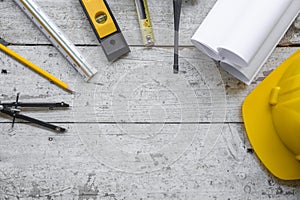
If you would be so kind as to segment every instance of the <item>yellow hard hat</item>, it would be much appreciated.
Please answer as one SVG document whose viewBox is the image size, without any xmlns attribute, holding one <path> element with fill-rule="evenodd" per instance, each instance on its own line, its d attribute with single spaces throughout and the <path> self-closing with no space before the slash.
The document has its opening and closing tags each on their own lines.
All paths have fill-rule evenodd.
<svg viewBox="0 0 300 200">
<path fill-rule="evenodd" d="M 272 174 L 281 179 L 290 180 L 300 179 L 300 50 L 299 50 L 291 56 L 279 66 L 248 95 L 243 103 L 242 110 L 246 131 L 251 144 L 255 152 L 264 165 Z"/>
</svg>

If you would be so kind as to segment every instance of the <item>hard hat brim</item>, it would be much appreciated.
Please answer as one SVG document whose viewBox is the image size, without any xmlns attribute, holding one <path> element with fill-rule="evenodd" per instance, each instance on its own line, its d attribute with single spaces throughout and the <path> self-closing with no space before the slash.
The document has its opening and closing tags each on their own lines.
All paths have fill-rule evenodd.
<svg viewBox="0 0 300 200">
<path fill-rule="evenodd" d="M 300 179 L 300 161 L 296 160 L 295 155 L 290 151 L 287 148 L 282 142 L 276 132 L 276 130 L 273 125 L 271 109 L 269 102 L 270 90 L 275 87 L 283 74 L 296 58 L 300 56 L 300 50 L 299 50 L 290 57 L 279 66 L 255 88 L 246 98 L 242 106 L 242 110 L 246 131 L 250 142 L 255 152 L 261 161 L 270 172 L 277 177 L 284 180 L 291 180 Z"/>
</svg>

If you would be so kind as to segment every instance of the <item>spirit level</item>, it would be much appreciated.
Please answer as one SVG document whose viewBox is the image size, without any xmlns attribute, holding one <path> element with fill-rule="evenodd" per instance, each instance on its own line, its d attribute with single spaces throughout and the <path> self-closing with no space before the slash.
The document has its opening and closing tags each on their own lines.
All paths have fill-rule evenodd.
<svg viewBox="0 0 300 200">
<path fill-rule="evenodd" d="M 113 61 L 130 51 L 129 47 L 118 25 L 116 20 L 113 15 L 106 1 L 104 0 L 79 0 L 85 12 L 94 31 L 101 45 L 106 56 L 109 61 Z"/>
<path fill-rule="evenodd" d="M 71 64 L 84 78 L 87 81 L 96 74 L 97 70 L 89 65 L 86 60 L 80 53 L 75 46 L 63 33 L 45 13 L 34 0 L 14 0 L 15 2 L 37 26 L 45 35 L 49 40 L 62 54 Z"/>
<path fill-rule="evenodd" d="M 148 47 L 153 46 L 155 41 L 152 29 L 152 25 L 151 23 L 149 11 L 148 7 L 147 0 L 135 0 L 139 22 L 142 35 L 142 37 L 144 45 Z"/>
</svg>

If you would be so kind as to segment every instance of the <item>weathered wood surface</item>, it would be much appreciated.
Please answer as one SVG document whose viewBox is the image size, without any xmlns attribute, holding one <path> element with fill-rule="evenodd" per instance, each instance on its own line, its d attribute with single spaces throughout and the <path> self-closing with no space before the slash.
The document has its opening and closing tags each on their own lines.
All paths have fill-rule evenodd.
<svg viewBox="0 0 300 200">
<path fill-rule="evenodd" d="M 73 106 L 68 110 L 26 110 L 25 114 L 66 127 L 69 132 L 61 135 L 19 121 L 12 130 L 10 120 L 1 115 L 0 122 L 0 199 L 174 199 L 300 199 L 300 181 L 287 182 L 279 180 L 268 173 L 252 151 L 245 132 L 241 112 L 241 105 L 247 94 L 258 84 L 277 66 L 296 50 L 300 40 L 298 20 L 293 24 L 281 42 L 281 47 L 276 48 L 251 86 L 245 86 L 217 67 L 216 63 L 195 49 L 190 42 L 190 38 L 216 0 L 188 0 L 183 3 L 180 31 L 180 73 L 176 75 L 172 74 L 173 50 L 173 14 L 171 1 L 148 1 L 156 38 L 156 47 L 149 49 L 142 46 L 134 4 L 131 0 L 110 0 L 109 3 L 131 48 L 131 53 L 113 63 L 108 63 L 77 0 L 37 1 L 79 48 L 82 52 L 99 71 L 90 83 L 85 83 L 67 62 L 26 17 L 11 0 L 2 0 L 0 4 L 0 17 L 1 37 L 12 43 L 9 47 L 66 82 L 77 92 L 70 95 L 4 54 L 0 52 L 0 78 L 1 92 L 0 101 L 14 101 L 16 94 L 20 92 L 22 101 L 38 102 L 43 101 L 65 101 Z"/>
<path fill-rule="evenodd" d="M 78 1 L 64 0 L 36 0 L 39 4 L 64 32 L 76 44 L 87 45 L 98 45 L 98 42 Z M 2 31 L 1 36 L 10 42 L 18 44 L 48 44 L 49 42 L 25 16 L 13 2 L 9 0 L 2 0 L 0 6 L 1 19 L 0 26 Z M 187 46 L 191 45 L 190 39 L 193 34 L 216 1 L 217 0 L 183 0 L 182 14 L 180 28 L 180 45 Z M 173 10 L 172 1 L 153 1 L 148 2 L 151 17 L 153 24 L 156 41 L 156 46 L 172 46 L 173 42 Z M 136 9 L 132 0 L 110 0 L 109 3 L 121 29 L 127 41 L 131 45 L 141 45 L 141 38 L 138 34 L 139 30 L 138 22 L 136 18 Z M 286 35 L 282 42 L 285 43 L 299 43 L 299 31 L 295 31 L 299 24 L 294 24 Z"/>
</svg>

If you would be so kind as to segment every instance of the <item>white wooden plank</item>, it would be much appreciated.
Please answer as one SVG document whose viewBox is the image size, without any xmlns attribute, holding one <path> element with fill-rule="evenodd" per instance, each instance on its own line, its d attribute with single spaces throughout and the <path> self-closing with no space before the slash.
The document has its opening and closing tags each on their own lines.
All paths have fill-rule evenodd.
<svg viewBox="0 0 300 200">
<path fill-rule="evenodd" d="M 12 1 L 4 0 L 0 2 L 0 16 L 1 37 L 15 44 L 9 47 L 69 84 L 77 92 L 73 94 L 67 93 L 4 54 L 0 51 L 0 101 L 14 101 L 16 94 L 21 91 L 21 100 L 26 102 L 65 101 L 73 106 L 68 110 L 24 110 L 24 114 L 65 127 L 69 131 L 60 135 L 45 129 L 26 123 L 18 123 L 11 129 L 11 119 L 0 116 L 0 199 L 159 199 L 300 199 L 299 181 L 288 182 L 279 180 L 270 174 L 260 162 L 253 151 L 248 141 L 241 114 L 241 106 L 244 99 L 271 71 L 295 51 L 298 47 L 284 47 L 276 48 L 254 81 L 250 86 L 246 86 L 238 81 L 218 67 L 216 63 L 191 46 L 190 38 L 216 0 L 183 0 L 180 35 L 180 73 L 176 75 L 172 73 L 173 56 L 173 13 L 171 1 L 148 1 L 158 47 L 150 49 L 142 47 L 134 3 L 130 0 L 119 1 L 109 0 L 110 5 L 131 48 L 132 52 L 113 63 L 108 63 L 94 35 L 78 1 L 64 0 L 37 0 L 49 15 L 76 44 L 80 44 L 79 50 L 100 71 L 89 83 L 85 83 L 64 58 L 48 42 Z M 281 41 L 281 45 L 299 44 L 299 18 Z"/>
<path fill-rule="evenodd" d="M 46 120 L 50 118 L 55 121 L 90 122 L 180 122 L 241 122 L 241 104 L 246 96 L 268 73 L 282 62 L 297 49 L 295 48 L 277 48 L 263 68 L 252 85 L 246 86 L 218 68 L 214 62 L 194 48 L 183 48 L 179 51 L 182 56 L 179 76 L 172 73 L 172 50 L 161 48 L 148 49 L 140 48 L 133 48 L 131 53 L 115 63 L 108 63 L 103 56 L 100 47 L 82 47 L 81 51 L 91 60 L 93 65 L 99 69 L 98 75 L 93 78 L 90 83 L 85 83 L 75 71 L 53 47 L 35 46 L 36 47 L 12 46 L 11 48 L 30 60 L 44 68 L 69 84 L 77 92 L 73 95 L 62 90 L 2 53 L 0 59 L 3 64 L 1 69 L 7 70 L 7 74 L 0 74 L 2 101 L 13 101 L 17 93 L 21 92 L 22 101 L 63 101 L 72 105 L 70 111 L 59 111 L 43 113 L 37 112 L 31 113 L 35 116 Z"/>
<path fill-rule="evenodd" d="M 171 152 L 165 151 L 160 152 L 160 148 L 150 151 L 140 148 L 141 153 L 126 149 L 126 145 L 138 145 L 134 148 L 138 149 L 145 140 L 141 139 L 139 142 L 120 140 L 124 135 L 120 135 L 113 138 L 114 130 L 119 129 L 116 125 L 93 125 L 77 124 L 85 132 L 77 133 L 75 126 L 70 126 L 70 133 L 58 136 L 33 128 L 29 133 L 27 125 L 18 125 L 15 135 L 1 134 L 0 145 L 1 149 L 0 156 L 0 199 L 7 199 L 70 199 L 99 199 L 112 197 L 112 199 L 222 199 L 258 199 L 262 198 L 279 199 L 296 199 L 300 192 L 296 182 L 283 182 L 272 177 L 259 162 L 254 154 L 247 150 L 246 140 L 242 134 L 243 128 L 239 125 L 212 125 L 210 134 L 217 134 L 216 141 L 206 140 L 203 130 L 207 129 L 207 125 L 201 125 L 194 137 L 193 141 L 186 146 L 181 153 L 175 151 Z M 107 155 L 99 150 L 99 143 L 89 146 L 78 136 L 85 137 L 80 134 L 90 137 L 101 143 L 100 138 L 109 140 L 112 145 Z M 170 142 L 165 145 L 172 145 L 173 137 L 169 137 L 172 132 L 165 132 L 164 138 Z M 115 153 L 115 160 L 108 159 L 111 153 Z M 145 166 L 138 171 L 131 171 L 138 166 Z M 204 142 L 213 142 L 214 146 L 206 146 Z M 149 162 L 140 158 L 149 156 Z M 114 146 L 114 141 L 121 145 Z M 129 156 L 123 157 L 125 151 Z M 96 133 L 97 128 L 101 132 Z M 120 166 L 114 166 L 117 162 Z"/>
<path fill-rule="evenodd" d="M 157 48 L 150 49 L 134 48 L 129 55 L 114 63 L 108 63 L 104 58 L 99 57 L 102 53 L 98 47 L 88 47 L 82 48 L 84 53 L 92 60 L 94 65 L 99 69 L 99 73 L 89 83 L 85 83 L 59 54 L 55 53 L 55 48 L 42 46 L 34 47 L 13 46 L 13 49 L 25 57 L 44 68 L 68 83 L 77 92 L 73 95 L 69 94 L 49 82 L 16 62 L 8 56 L 1 54 L 1 58 L 8 73 L 1 74 L 2 90 L 3 94 L 2 101 L 13 101 L 17 92 L 22 92 L 22 101 L 64 101 L 72 105 L 74 119 L 69 115 L 62 117 L 63 120 L 96 122 L 94 121 L 109 122 L 113 121 L 124 122 L 134 121 L 139 122 L 166 122 L 207 122 L 224 120 L 225 112 L 225 93 L 220 75 L 215 63 L 202 55 L 200 57 L 205 67 L 196 68 L 185 59 L 181 59 L 181 72 L 178 76 L 172 73 L 173 52 L 169 49 Z M 52 112 L 54 119 L 62 112 Z M 50 112 L 41 118 L 53 116 Z M 130 103 L 128 110 L 123 105 Z M 136 115 L 131 120 L 127 115 Z M 220 106 L 213 106 L 214 102 Z M 39 56 L 34 56 L 37 51 Z"/>
<path fill-rule="evenodd" d="M 85 45 L 99 45 L 99 44 L 81 7 L 79 1 L 69 0 L 38 0 L 37 2 L 74 43 Z M 0 21 L 1 31 L 1 37 L 12 43 L 27 44 L 50 44 L 47 40 L 13 2 L 9 0 L 0 1 L 0 6 L 1 16 Z M 214 4 L 215 0 L 189 0 L 183 2 L 180 24 L 180 45 L 191 45 L 190 39 L 205 17 Z M 173 33 L 173 10 L 172 1 L 153 1 L 148 2 L 157 46 L 163 45 L 170 46 L 174 44 Z M 142 45 L 141 37 L 135 9 L 134 2 L 130 0 L 110 0 L 109 4 L 127 41 L 131 45 Z M 299 43 L 299 29 L 292 26 L 289 32 L 282 43 Z"/>
</svg>

